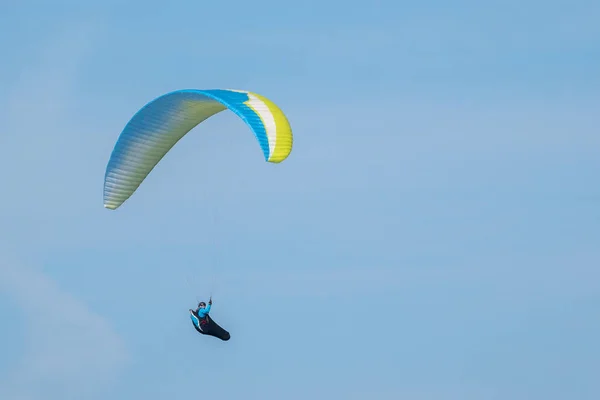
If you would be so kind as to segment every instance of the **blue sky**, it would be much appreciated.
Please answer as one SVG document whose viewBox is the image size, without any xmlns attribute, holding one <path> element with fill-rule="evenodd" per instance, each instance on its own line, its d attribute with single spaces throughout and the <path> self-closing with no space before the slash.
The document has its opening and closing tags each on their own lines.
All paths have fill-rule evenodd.
<svg viewBox="0 0 600 400">
<path fill-rule="evenodd" d="M 467 400 L 596 399 L 600 396 L 599 365 L 600 248 L 599 125 L 600 87 L 600 4 L 590 1 L 416 2 L 382 1 L 354 6 L 338 0 L 319 0 L 286 5 L 273 1 L 240 2 L 105 2 L 28 1 L 0 6 L 0 132 L 2 195 L 0 244 L 0 398 L 13 400 L 132 399 L 154 400 L 201 396 L 229 399 L 456 399 Z M 234 88 L 254 91 L 273 99 L 287 113 L 296 137 L 292 154 L 282 165 L 267 164 L 247 127 L 231 113 L 220 113 L 193 131 L 174 148 L 125 205 L 113 212 L 102 208 L 102 178 L 113 145 L 128 119 L 146 102 L 166 92 L 185 88 Z M 229 343 L 201 337 L 193 330 L 186 310 L 214 289 L 213 318 L 233 334 Z"/>
</svg>

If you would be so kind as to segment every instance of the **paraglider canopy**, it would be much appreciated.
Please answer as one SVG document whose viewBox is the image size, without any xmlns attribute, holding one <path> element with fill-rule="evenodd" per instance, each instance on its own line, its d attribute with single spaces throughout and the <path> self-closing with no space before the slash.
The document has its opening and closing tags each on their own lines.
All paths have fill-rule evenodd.
<svg viewBox="0 0 600 400">
<path fill-rule="evenodd" d="M 193 128 L 210 117 L 226 109 L 231 110 L 248 125 L 256 138 L 267 162 L 280 163 L 288 157 L 292 150 L 293 138 L 290 125 L 284 113 L 270 100 L 258 94 L 246 91 L 223 89 L 201 90 L 187 89 L 165 94 L 148 103 L 131 118 L 120 135 L 115 145 L 106 169 L 104 184 L 104 208 L 114 210 L 121 206 L 137 189 L 152 170 L 174 145 Z"/>
</svg>

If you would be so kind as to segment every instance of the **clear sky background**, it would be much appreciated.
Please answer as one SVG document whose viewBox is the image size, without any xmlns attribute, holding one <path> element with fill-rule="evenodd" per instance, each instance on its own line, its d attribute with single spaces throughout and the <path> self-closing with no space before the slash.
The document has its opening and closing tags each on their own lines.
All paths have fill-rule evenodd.
<svg viewBox="0 0 600 400">
<path fill-rule="evenodd" d="M 596 1 L 380 1 L 352 3 L 334 0 L 286 2 L 198 1 L 22 1 L 0 5 L 0 176 L 2 183 L 0 226 L 0 398 L 11 400 L 149 400 L 202 398 L 276 400 L 317 399 L 372 400 L 597 400 L 600 396 L 600 188 L 597 180 L 600 173 L 600 4 Z M 259 92 L 279 104 L 289 117 L 296 138 L 293 153 L 283 164 L 268 165 L 248 128 L 230 112 L 221 113 L 190 133 L 170 152 L 129 201 L 114 212 L 102 207 L 103 176 L 113 145 L 127 121 L 143 104 L 166 92 L 185 88 L 236 88 Z M 187 309 L 214 290 L 213 318 L 232 333 L 229 343 L 197 335 L 191 324 Z"/>
</svg>

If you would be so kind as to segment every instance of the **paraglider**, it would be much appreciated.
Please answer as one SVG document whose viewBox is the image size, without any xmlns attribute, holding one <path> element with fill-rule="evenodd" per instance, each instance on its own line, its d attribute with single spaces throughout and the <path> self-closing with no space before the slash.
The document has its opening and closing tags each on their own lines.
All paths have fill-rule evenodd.
<svg viewBox="0 0 600 400">
<path fill-rule="evenodd" d="M 104 179 L 104 207 L 114 211 L 130 198 L 150 173 L 177 142 L 195 127 L 212 116 L 224 110 L 229 109 L 246 123 L 256 138 L 266 161 L 272 163 L 280 163 L 288 157 L 292 149 L 293 139 L 291 127 L 286 117 L 279 107 L 263 96 L 249 91 L 224 89 L 214 89 L 206 90 L 186 89 L 168 93 L 151 101 L 139 110 L 129 121 L 121 133 L 114 147 L 106 168 Z M 203 335 L 213 336 L 225 341 L 230 340 L 230 334 L 216 323 L 209 315 L 212 302 L 212 298 L 207 306 L 202 301 L 195 310 L 190 309 L 190 317 L 196 330 Z"/>
<path fill-rule="evenodd" d="M 191 319 L 195 329 L 200 333 L 218 338 L 224 341 L 228 341 L 230 338 L 230 333 L 218 325 L 209 315 L 212 304 L 212 297 L 208 303 L 208 307 L 205 302 L 200 302 L 195 310 L 189 309 Z"/>
<path fill-rule="evenodd" d="M 293 140 L 291 128 L 286 117 L 279 107 L 263 96 L 248 91 L 219 89 L 207 90 L 194 90 L 190 89 L 171 92 L 159 97 L 147 104 L 132 117 L 125 127 L 115 145 L 106 169 L 104 181 L 104 208 L 114 210 L 121 206 L 137 189 L 159 162 L 179 140 L 200 123 L 212 116 L 226 109 L 231 110 L 247 124 L 257 139 L 266 161 L 272 163 L 279 163 L 285 160 L 291 152 Z"/>
</svg>

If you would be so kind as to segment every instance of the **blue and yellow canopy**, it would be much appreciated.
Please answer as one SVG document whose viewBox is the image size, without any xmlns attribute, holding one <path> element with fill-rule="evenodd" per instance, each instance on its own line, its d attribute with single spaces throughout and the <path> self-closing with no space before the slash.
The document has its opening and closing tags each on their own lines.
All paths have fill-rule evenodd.
<svg viewBox="0 0 600 400">
<path fill-rule="evenodd" d="M 291 152 L 293 140 L 291 127 L 284 113 L 270 100 L 256 93 L 238 90 L 215 89 L 213 90 L 180 90 L 163 95 L 150 102 L 135 114 L 125 127 L 117 141 L 107 166 L 104 183 L 104 207 L 114 210 L 124 203 L 137 189 L 152 170 L 173 146 L 194 127 L 210 117 L 226 109 L 231 110 L 246 123 L 254 134 L 263 152 L 265 160 L 272 163 L 279 163 L 286 159 Z"/>
</svg>

